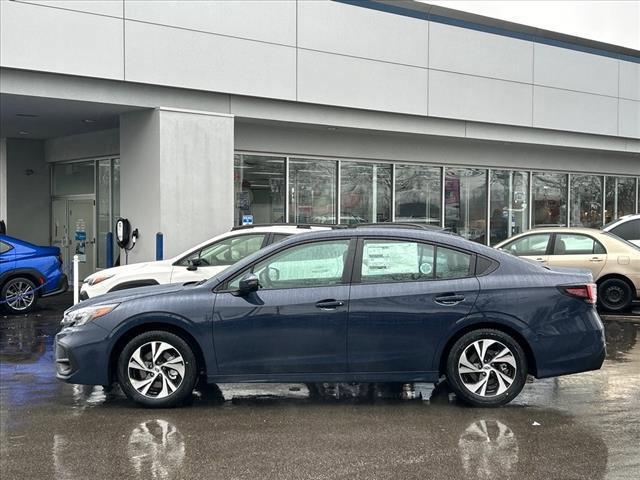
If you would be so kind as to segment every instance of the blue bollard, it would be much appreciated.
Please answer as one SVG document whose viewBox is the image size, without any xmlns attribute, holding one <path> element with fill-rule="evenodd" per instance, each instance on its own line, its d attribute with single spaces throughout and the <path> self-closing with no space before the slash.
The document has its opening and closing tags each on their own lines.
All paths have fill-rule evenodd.
<svg viewBox="0 0 640 480">
<path fill-rule="evenodd" d="M 163 235 L 161 232 L 157 232 L 159 233 L 156 233 L 156 261 L 163 260 Z"/>
<path fill-rule="evenodd" d="M 113 267 L 113 233 L 111 232 L 107 232 L 106 237 L 106 268 L 110 268 Z"/>
</svg>

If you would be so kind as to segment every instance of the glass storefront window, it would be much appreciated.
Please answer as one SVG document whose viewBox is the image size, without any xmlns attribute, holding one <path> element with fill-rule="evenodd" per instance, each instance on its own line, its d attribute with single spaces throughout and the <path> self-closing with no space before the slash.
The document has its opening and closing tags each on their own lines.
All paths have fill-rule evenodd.
<svg viewBox="0 0 640 480">
<path fill-rule="evenodd" d="M 395 221 L 404 222 L 424 223 L 436 225 L 440 225 L 441 221 L 441 168 L 413 165 L 396 165 L 395 172 Z"/>
<path fill-rule="evenodd" d="M 463 168 L 445 168 L 445 227 L 468 239 L 482 243 L 486 243 L 486 189 L 487 171 L 483 169 Z"/>
<path fill-rule="evenodd" d="M 88 162 L 62 163 L 53 165 L 53 196 L 74 195 L 80 195 L 84 194 L 93 195 L 95 192 L 94 161 Z"/>
<path fill-rule="evenodd" d="M 494 245 L 507 238 L 528 230 L 529 204 L 529 177 L 528 172 L 504 170 L 492 170 L 490 180 L 490 244 Z"/>
<path fill-rule="evenodd" d="M 111 160 L 101 160 L 97 162 L 98 173 L 97 184 L 97 199 L 96 203 L 97 207 L 97 268 L 106 268 L 106 242 L 107 234 L 111 229 Z"/>
<path fill-rule="evenodd" d="M 386 164 L 374 164 L 350 162 L 342 162 L 341 179 L 341 204 L 340 223 L 364 223 L 387 222 L 391 221 L 391 166 Z"/>
<path fill-rule="evenodd" d="M 252 216 L 253 224 L 270 223 L 282 223 L 286 222 L 285 213 L 285 157 L 279 157 L 248 155 L 234 155 L 234 162 L 235 224 L 242 224 L 244 216 Z"/>
<path fill-rule="evenodd" d="M 636 191 L 636 179 L 632 177 L 616 177 L 608 176 L 604 179 L 606 183 L 605 188 L 606 195 L 605 206 L 605 224 L 613 220 L 632 213 L 636 211 L 635 197 Z"/>
<path fill-rule="evenodd" d="M 291 159 L 289 163 L 289 193 L 290 223 L 336 223 L 336 197 L 337 169 L 335 161 L 331 161 L 296 159 Z"/>
<path fill-rule="evenodd" d="M 600 228 L 603 226 L 603 177 L 592 175 L 571 175 L 571 185 L 570 226 L 575 227 Z"/>
<path fill-rule="evenodd" d="M 567 222 L 567 175 L 558 173 L 547 173 L 537 172 L 532 174 L 532 202 L 533 206 L 532 213 L 532 226 L 536 227 L 548 225 L 553 226 L 566 226 Z"/>
</svg>

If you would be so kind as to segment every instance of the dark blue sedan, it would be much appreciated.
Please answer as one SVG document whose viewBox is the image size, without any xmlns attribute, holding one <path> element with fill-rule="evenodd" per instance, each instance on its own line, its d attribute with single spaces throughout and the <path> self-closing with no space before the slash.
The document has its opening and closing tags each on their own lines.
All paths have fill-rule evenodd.
<svg viewBox="0 0 640 480">
<path fill-rule="evenodd" d="M 109 385 L 118 381 L 127 397 L 146 406 L 161 407 L 177 405 L 190 395 L 198 379 L 212 383 L 235 382 L 300 382 L 325 385 L 332 382 L 385 383 L 436 382 L 444 376 L 459 398 L 476 406 L 497 406 L 509 402 L 522 390 L 528 374 L 541 378 L 599 369 L 605 356 L 603 326 L 594 306 L 596 291 L 590 273 L 552 271 L 544 267 L 446 233 L 414 228 L 341 228 L 298 235 L 261 250 L 204 283 L 146 287 L 96 297 L 66 311 L 61 332 L 56 337 L 57 378 L 72 383 Z"/>
<path fill-rule="evenodd" d="M 36 305 L 38 298 L 56 295 L 65 292 L 68 287 L 67 278 L 62 269 L 62 261 L 59 248 L 55 247 L 39 246 L 5 235 L 0 235 L 0 306 L 10 313 L 19 314 L 30 312 Z"/>
</svg>

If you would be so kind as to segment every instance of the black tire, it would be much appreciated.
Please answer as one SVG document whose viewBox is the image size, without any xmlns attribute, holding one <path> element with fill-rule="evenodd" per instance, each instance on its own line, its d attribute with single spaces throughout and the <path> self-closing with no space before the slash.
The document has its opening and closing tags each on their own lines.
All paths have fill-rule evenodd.
<svg viewBox="0 0 640 480">
<path fill-rule="evenodd" d="M 118 380 L 122 390 L 129 399 L 146 407 L 159 408 L 170 408 L 181 404 L 191 396 L 197 380 L 197 364 L 195 356 L 189 344 L 179 336 L 165 331 L 148 331 L 135 337 L 127 343 L 119 354 L 117 368 Z M 147 368 L 146 373 L 137 368 L 129 368 L 129 364 L 133 354 L 140 348 L 144 352 L 151 348 L 151 342 L 163 342 L 170 345 L 172 349 L 166 350 L 159 356 L 155 365 L 151 361 L 151 369 Z M 182 357 L 184 368 L 184 375 L 180 375 L 172 368 L 162 367 L 169 356 L 172 361 L 176 352 Z M 133 384 L 131 376 L 141 376 L 137 381 L 144 382 L 152 379 L 147 395 L 139 392 Z M 164 383 L 168 383 L 169 373 L 171 369 L 179 383 L 173 392 L 164 395 Z M 140 357 L 146 361 L 151 360 L 151 354 L 145 354 Z M 147 362 L 144 367 L 150 367 Z M 175 386 L 175 381 L 170 384 Z M 156 391 L 156 397 L 152 396 Z"/>
<path fill-rule="evenodd" d="M 633 299 L 633 291 L 630 285 L 624 280 L 617 278 L 610 278 L 605 280 L 598 285 L 598 302 L 602 309 L 613 312 L 623 312 L 629 309 L 630 306 Z"/>
<path fill-rule="evenodd" d="M 37 303 L 38 297 L 37 287 L 33 281 L 25 277 L 16 277 L 10 279 L 4 284 L 0 293 L 0 303 L 9 314 L 25 314 L 33 311 Z M 26 290 L 29 294 L 23 296 L 18 300 L 13 292 Z"/>
<path fill-rule="evenodd" d="M 522 348 L 514 338 L 499 330 L 484 328 L 466 333 L 454 343 L 448 354 L 446 365 L 446 371 L 447 383 L 459 399 L 470 405 L 480 407 L 498 407 L 509 402 L 519 394 L 525 384 L 527 376 L 527 367 L 526 356 Z M 485 351 L 485 360 L 481 363 L 474 346 L 474 342 L 487 340 L 493 341 Z M 500 357 L 499 353 L 504 350 L 503 346 L 507 348 L 511 354 L 515 367 L 507 362 L 500 362 L 492 359 Z M 460 363 L 463 352 L 468 362 L 476 369 L 478 373 L 460 372 Z M 482 386 L 474 392 L 468 385 L 474 384 Z M 513 379 L 509 385 L 501 378 L 508 378 Z M 498 380 L 499 370 L 505 375 Z M 482 387 L 486 383 L 487 386 L 483 396 Z M 471 352 L 467 357 L 467 352 Z M 481 383 L 486 378 L 486 382 Z"/>
</svg>

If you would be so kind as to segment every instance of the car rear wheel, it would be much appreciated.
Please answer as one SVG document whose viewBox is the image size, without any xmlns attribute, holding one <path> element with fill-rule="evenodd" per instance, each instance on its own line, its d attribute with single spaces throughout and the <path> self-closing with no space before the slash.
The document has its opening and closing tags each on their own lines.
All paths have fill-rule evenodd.
<svg viewBox="0 0 640 480">
<path fill-rule="evenodd" d="M 482 407 L 496 407 L 507 403 L 517 396 L 525 385 L 527 373 L 526 357 L 522 348 L 514 338 L 502 331 L 491 329 L 479 329 L 467 333 L 455 342 L 450 351 L 447 359 L 446 372 L 449 385 L 459 398 L 470 405 Z"/>
<path fill-rule="evenodd" d="M 180 336 L 164 331 L 149 331 L 135 337 L 127 343 L 121 352 L 118 361 L 118 379 L 122 389 L 128 398 L 147 407 L 157 407 L 161 408 L 172 407 L 182 403 L 192 394 L 197 378 L 197 368 L 195 356 L 191 348 Z"/>
<path fill-rule="evenodd" d="M 628 309 L 633 299 L 633 294 L 631 286 L 623 280 L 618 278 L 611 278 L 602 282 L 598 288 L 598 297 L 600 305 L 602 308 L 612 312 L 621 312 Z"/>
<path fill-rule="evenodd" d="M 37 292 L 35 283 L 28 278 L 20 277 L 9 279 L 3 287 L 1 293 L 1 303 L 9 313 L 16 314 L 21 314 L 30 312 L 35 308 L 37 301 Z"/>
</svg>

